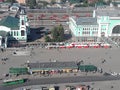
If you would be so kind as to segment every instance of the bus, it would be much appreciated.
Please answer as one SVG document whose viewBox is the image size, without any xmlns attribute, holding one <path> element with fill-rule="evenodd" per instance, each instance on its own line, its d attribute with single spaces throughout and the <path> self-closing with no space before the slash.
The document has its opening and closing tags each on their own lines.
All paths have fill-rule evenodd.
<svg viewBox="0 0 120 90">
<path fill-rule="evenodd" d="M 3 86 L 13 85 L 25 83 L 25 81 L 28 79 L 18 78 L 16 79 L 11 79 L 3 80 Z"/>
</svg>

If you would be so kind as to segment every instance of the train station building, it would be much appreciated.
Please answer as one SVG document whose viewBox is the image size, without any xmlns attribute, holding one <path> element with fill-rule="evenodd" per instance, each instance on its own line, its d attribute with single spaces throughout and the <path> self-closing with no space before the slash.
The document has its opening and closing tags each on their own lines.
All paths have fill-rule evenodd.
<svg viewBox="0 0 120 90">
<path fill-rule="evenodd" d="M 27 34 L 28 36 L 30 32 L 29 30 L 29 26 L 27 18 L 27 16 L 24 11 L 25 10 L 21 10 L 19 17 L 19 18 L 14 17 L 10 16 L 8 16 L 4 18 L 0 21 L 0 46 L 3 47 L 12 46 L 10 45 L 17 44 L 22 42 L 26 42 L 27 40 Z"/>
<path fill-rule="evenodd" d="M 119 9 L 116 8 L 112 6 L 111 7 L 106 6 L 104 7 L 100 7 L 93 11 L 93 17 L 77 17 L 73 16 L 69 17 L 69 27 L 71 31 L 73 38 L 74 36 L 73 40 L 79 42 L 100 42 L 102 37 L 106 38 L 117 37 L 115 36 L 120 36 L 120 14 Z"/>
</svg>

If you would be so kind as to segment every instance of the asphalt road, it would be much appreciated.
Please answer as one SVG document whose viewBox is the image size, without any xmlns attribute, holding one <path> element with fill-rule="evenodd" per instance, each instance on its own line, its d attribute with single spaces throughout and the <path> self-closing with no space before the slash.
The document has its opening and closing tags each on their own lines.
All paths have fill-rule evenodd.
<svg viewBox="0 0 120 90">
<path fill-rule="evenodd" d="M 120 80 L 120 76 L 75 76 L 73 77 L 66 77 L 52 78 L 48 78 L 34 79 L 28 80 L 26 83 L 18 85 L 8 86 L 0 86 L 0 90 L 12 90 L 16 88 L 21 87 L 32 85 L 40 85 L 49 84 L 53 84 L 68 83 L 75 83 L 84 82 L 88 82 L 103 81 L 107 81 L 116 80 Z"/>
</svg>

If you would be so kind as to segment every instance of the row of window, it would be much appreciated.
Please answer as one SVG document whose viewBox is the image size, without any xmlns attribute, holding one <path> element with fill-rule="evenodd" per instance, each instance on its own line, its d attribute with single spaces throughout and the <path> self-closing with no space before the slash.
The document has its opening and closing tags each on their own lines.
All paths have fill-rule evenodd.
<svg viewBox="0 0 120 90">
<path fill-rule="evenodd" d="M 83 31 L 82 33 L 83 35 L 87 35 L 88 34 L 89 36 L 90 32 L 91 31 Z"/>
<path fill-rule="evenodd" d="M 83 28 L 83 30 L 98 30 L 98 28 Z"/>
<path fill-rule="evenodd" d="M 90 31 L 83 31 L 82 34 L 85 35 L 90 35 Z M 92 31 L 92 34 L 98 34 L 98 31 Z"/>
<path fill-rule="evenodd" d="M 11 31 L 11 33 L 9 33 L 9 36 L 19 36 L 19 31 Z M 25 31 L 23 30 L 21 30 L 21 36 L 25 36 Z"/>
</svg>

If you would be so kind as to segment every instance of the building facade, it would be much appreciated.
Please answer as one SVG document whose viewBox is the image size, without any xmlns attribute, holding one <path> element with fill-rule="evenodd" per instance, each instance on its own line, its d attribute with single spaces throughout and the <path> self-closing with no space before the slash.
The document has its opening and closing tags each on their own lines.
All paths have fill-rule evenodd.
<svg viewBox="0 0 120 90">
<path fill-rule="evenodd" d="M 1 42 L 1 46 L 5 47 L 10 46 L 14 44 L 17 44 L 23 42 L 27 42 L 27 36 L 29 33 L 29 25 L 27 20 L 27 16 L 24 12 L 23 9 L 20 14 L 20 17 L 18 18 L 13 17 L 9 16 L 8 16 L 4 18 L 0 21 L 0 35 L 2 38 Z"/>
<path fill-rule="evenodd" d="M 93 11 L 93 17 L 82 17 L 76 18 L 78 17 L 73 16 L 69 18 L 69 27 L 71 31 L 73 36 L 74 36 L 74 41 L 83 42 L 97 42 L 101 41 L 101 37 L 105 37 L 107 38 L 109 37 L 120 36 L 120 15 L 119 10 L 115 9 L 114 7 L 110 7 L 110 8 L 105 7 L 103 8 L 99 8 Z"/>
</svg>

